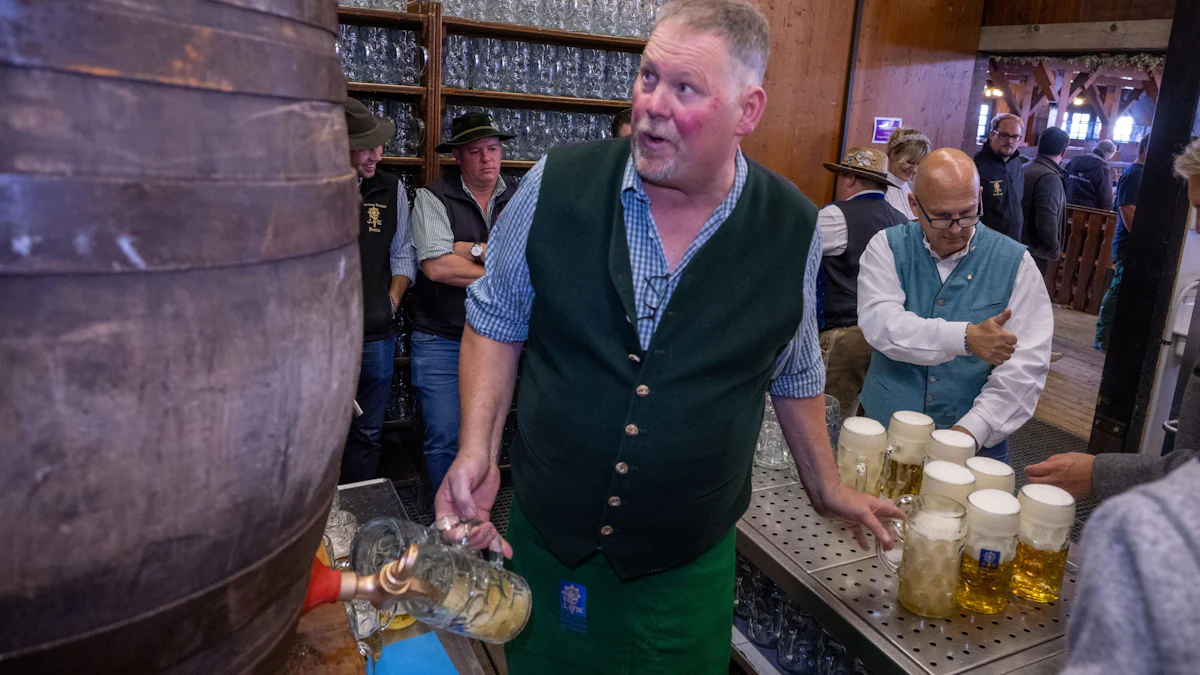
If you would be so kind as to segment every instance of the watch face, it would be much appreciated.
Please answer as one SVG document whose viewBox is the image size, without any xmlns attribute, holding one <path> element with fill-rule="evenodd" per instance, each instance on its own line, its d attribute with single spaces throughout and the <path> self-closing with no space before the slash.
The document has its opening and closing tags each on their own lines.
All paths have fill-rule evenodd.
<svg viewBox="0 0 1200 675">
<path fill-rule="evenodd" d="M 481 255 L 483 251 L 482 246 L 478 244 L 474 244 L 470 250 L 471 255 L 477 257 Z"/>
</svg>

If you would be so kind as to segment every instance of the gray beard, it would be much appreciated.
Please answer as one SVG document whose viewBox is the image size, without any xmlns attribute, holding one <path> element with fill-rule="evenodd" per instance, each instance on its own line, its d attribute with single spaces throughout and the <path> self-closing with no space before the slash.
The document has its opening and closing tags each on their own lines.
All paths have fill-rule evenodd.
<svg viewBox="0 0 1200 675">
<path fill-rule="evenodd" d="M 650 162 L 639 153 L 640 148 L 639 141 L 635 140 L 632 144 L 632 152 L 635 168 L 642 179 L 653 183 L 660 183 L 670 179 L 676 171 L 678 156 L 660 165 L 656 169 L 650 166 Z"/>
</svg>

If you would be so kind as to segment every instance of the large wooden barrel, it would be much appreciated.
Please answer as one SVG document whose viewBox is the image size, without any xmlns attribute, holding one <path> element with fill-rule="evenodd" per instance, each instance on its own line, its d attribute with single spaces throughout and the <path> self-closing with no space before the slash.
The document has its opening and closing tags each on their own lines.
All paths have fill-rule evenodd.
<svg viewBox="0 0 1200 675">
<path fill-rule="evenodd" d="M 336 23 L 334 0 L 3 0 L 0 4 L 0 519 L 0 671 L 7 673 L 224 673 L 277 671 L 300 610 L 310 563 L 324 524 L 351 412 L 362 332 L 355 181 L 348 164 L 342 74 L 333 48 Z"/>
</svg>

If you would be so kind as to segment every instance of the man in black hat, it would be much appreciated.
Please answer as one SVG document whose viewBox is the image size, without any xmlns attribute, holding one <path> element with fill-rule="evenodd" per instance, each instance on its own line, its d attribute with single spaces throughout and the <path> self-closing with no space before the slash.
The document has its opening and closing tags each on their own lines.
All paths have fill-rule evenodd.
<svg viewBox="0 0 1200 675">
<path fill-rule="evenodd" d="M 374 117 L 362 102 L 349 97 L 344 105 L 349 136 L 350 163 L 359 178 L 361 200 L 359 244 L 363 289 L 364 342 L 356 398 L 363 414 L 353 419 L 342 460 L 340 483 L 347 483 L 375 478 L 381 452 L 381 432 L 392 380 L 395 342 L 391 330 L 391 320 L 415 274 L 414 251 L 409 229 L 407 196 L 398 177 L 378 169 L 383 144 L 394 138 L 395 126 L 391 120 Z"/>
<path fill-rule="evenodd" d="M 819 339 L 826 366 L 826 393 L 837 399 L 844 418 L 856 415 L 858 400 L 870 363 L 872 350 L 858 326 L 857 297 L 859 260 L 872 236 L 886 228 L 906 222 L 910 219 L 886 201 L 886 187 L 898 187 L 888 179 L 888 156 L 880 150 L 864 147 L 852 147 L 840 163 L 824 162 L 823 166 L 837 175 L 835 190 L 836 201 L 820 210 L 817 221 L 822 241 L 822 272 L 825 278 L 824 313 L 825 325 Z"/>
<path fill-rule="evenodd" d="M 489 114 L 472 112 L 452 120 L 451 138 L 435 148 L 439 153 L 452 152 L 459 166 L 445 168 L 443 176 L 417 191 L 413 211 L 413 236 L 420 268 L 420 281 L 414 288 L 412 351 L 412 382 L 418 393 L 426 427 L 424 452 L 433 490 L 437 490 L 458 449 L 459 405 L 458 378 L 459 349 L 465 322 L 466 286 L 483 276 L 488 236 L 498 216 L 517 189 L 514 181 L 501 175 L 502 141 L 515 137 L 500 130 Z"/>
<path fill-rule="evenodd" d="M 1059 127 L 1051 127 L 1042 132 L 1039 140 L 1037 157 L 1024 168 L 1024 191 L 1022 205 L 1025 223 L 1022 238 L 1041 273 L 1045 274 L 1049 264 L 1060 258 L 1061 252 L 1066 173 L 1060 164 L 1069 142 L 1069 134 Z"/>
</svg>

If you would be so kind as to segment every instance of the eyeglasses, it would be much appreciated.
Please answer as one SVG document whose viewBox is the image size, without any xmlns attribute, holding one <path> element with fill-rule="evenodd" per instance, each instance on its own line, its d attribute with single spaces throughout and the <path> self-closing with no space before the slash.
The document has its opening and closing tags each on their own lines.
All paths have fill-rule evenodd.
<svg viewBox="0 0 1200 675">
<path fill-rule="evenodd" d="M 919 208 L 924 217 L 934 229 L 943 230 L 956 226 L 962 229 L 973 227 L 978 224 L 981 219 L 983 211 L 981 202 L 977 204 L 977 209 L 975 215 L 956 218 L 931 218 L 921 204 L 919 200 L 916 200 Z"/>
<path fill-rule="evenodd" d="M 1003 141 L 1009 141 L 1016 142 L 1021 140 L 1023 134 L 1009 134 L 997 131 L 993 131 L 992 133 L 999 137 Z"/>
<path fill-rule="evenodd" d="M 647 320 L 653 321 L 656 316 L 667 288 L 668 274 L 645 277 L 644 282 L 647 286 L 646 291 L 643 295 L 643 305 L 649 310 L 649 314 L 639 315 L 638 321 Z"/>
</svg>

